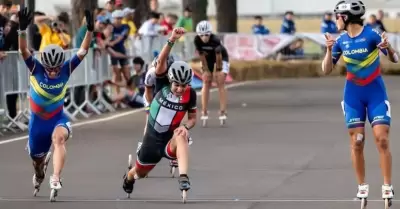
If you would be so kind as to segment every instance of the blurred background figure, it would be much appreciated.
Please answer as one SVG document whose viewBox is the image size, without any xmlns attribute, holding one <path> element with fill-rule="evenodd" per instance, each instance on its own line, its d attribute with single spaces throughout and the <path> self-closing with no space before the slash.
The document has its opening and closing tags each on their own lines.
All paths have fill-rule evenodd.
<svg viewBox="0 0 400 209">
<path fill-rule="evenodd" d="M 326 12 L 324 15 L 321 25 L 321 33 L 327 33 L 334 34 L 338 33 L 337 26 L 336 28 L 336 24 L 333 20 L 333 16 L 332 12 Z"/>
<path fill-rule="evenodd" d="M 282 25 L 281 26 L 281 31 L 279 31 L 283 34 L 294 34 L 296 32 L 296 28 L 294 20 L 294 12 L 292 11 L 286 11 L 285 14 Z"/>
<path fill-rule="evenodd" d="M 268 28 L 263 25 L 263 21 L 262 17 L 258 15 L 254 17 L 255 23 L 252 27 L 252 31 L 254 35 L 268 35 L 270 32 Z"/>
<path fill-rule="evenodd" d="M 176 27 L 182 27 L 187 31 L 193 31 L 193 24 L 192 15 L 192 11 L 189 6 L 186 6 L 183 12 L 183 15 L 179 17 L 178 21 L 177 22 Z"/>
<path fill-rule="evenodd" d="M 71 37 L 69 34 L 67 30 L 66 24 L 68 24 L 69 20 L 68 16 L 62 15 L 60 13 L 60 15 L 56 17 L 52 16 L 42 16 L 36 15 L 34 19 L 34 21 L 37 26 L 42 37 L 40 48 L 39 50 L 41 50 L 45 47 L 50 44 L 55 44 L 65 49 L 69 48 L 71 43 Z"/>
</svg>

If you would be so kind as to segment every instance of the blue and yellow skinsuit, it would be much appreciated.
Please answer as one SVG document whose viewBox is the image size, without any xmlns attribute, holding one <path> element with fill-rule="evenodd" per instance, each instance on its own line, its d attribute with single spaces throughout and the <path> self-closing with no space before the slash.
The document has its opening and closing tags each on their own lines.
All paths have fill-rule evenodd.
<svg viewBox="0 0 400 209">
<path fill-rule="evenodd" d="M 40 158 L 46 155 L 50 149 L 52 142 L 52 134 L 55 128 L 59 126 L 65 127 L 70 135 L 72 130 L 67 116 L 63 113 L 64 99 L 67 88 L 67 83 L 73 70 L 80 64 L 81 60 L 75 55 L 61 66 L 60 74 L 57 78 L 53 79 L 48 78 L 47 74 L 43 65 L 38 60 L 31 56 L 25 60 L 25 62 L 30 72 L 30 98 L 29 98 L 31 114 L 31 118 L 29 124 L 29 153 L 32 158 Z"/>
<path fill-rule="evenodd" d="M 360 34 L 356 37 L 352 38 L 346 33 L 342 33 L 337 39 L 332 51 L 333 59 L 333 63 L 336 64 L 342 54 L 347 70 L 346 82 L 344 89 L 344 98 L 342 102 L 342 107 L 346 122 L 348 128 L 364 127 L 366 115 L 372 126 L 380 124 L 390 125 L 391 120 L 390 111 L 390 105 L 381 73 L 379 51 L 387 55 L 387 50 L 380 50 L 377 45 L 381 42 L 381 36 L 380 32 L 370 27 L 365 26 Z"/>
</svg>

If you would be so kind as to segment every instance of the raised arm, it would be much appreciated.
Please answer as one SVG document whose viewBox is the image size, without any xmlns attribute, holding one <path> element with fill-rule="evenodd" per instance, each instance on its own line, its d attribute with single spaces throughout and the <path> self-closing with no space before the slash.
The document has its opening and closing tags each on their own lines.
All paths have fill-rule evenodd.
<svg viewBox="0 0 400 209">
<path fill-rule="evenodd" d="M 19 45 L 19 50 L 24 60 L 26 60 L 30 57 L 32 56 L 28 48 L 27 43 L 26 37 L 27 33 L 26 31 L 27 27 L 31 24 L 33 17 L 32 12 L 30 11 L 26 8 L 22 8 L 18 13 L 20 25 L 19 23 L 18 39 Z"/>
<path fill-rule="evenodd" d="M 177 40 L 185 33 L 185 29 L 181 28 L 175 28 L 172 33 L 170 38 L 168 39 L 167 43 L 162 49 L 160 53 L 158 58 L 156 67 L 155 71 L 156 75 L 162 75 L 168 70 L 167 67 L 167 59 L 176 40 Z"/>
<path fill-rule="evenodd" d="M 87 31 L 85 35 L 85 37 L 82 43 L 81 44 L 80 48 L 77 53 L 78 58 L 81 60 L 83 60 L 86 55 L 88 51 L 92 40 L 94 28 L 94 19 L 93 15 L 89 10 L 85 10 L 85 14 L 87 27 Z"/>
</svg>

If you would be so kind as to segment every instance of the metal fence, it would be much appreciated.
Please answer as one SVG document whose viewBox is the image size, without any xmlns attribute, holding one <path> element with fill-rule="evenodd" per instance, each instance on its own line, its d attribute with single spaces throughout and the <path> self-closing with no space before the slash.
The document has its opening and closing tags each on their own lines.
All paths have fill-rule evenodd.
<svg viewBox="0 0 400 209">
<path fill-rule="evenodd" d="M 81 118 L 89 118 L 92 114 L 99 115 L 108 112 L 114 112 L 115 108 L 108 101 L 105 95 L 109 95 L 111 91 L 103 86 L 105 81 L 112 79 L 112 72 L 110 64 L 110 58 L 107 53 L 92 49 L 88 54 L 72 75 L 68 83 L 68 93 L 65 99 L 65 106 L 64 110 L 71 120 L 75 121 Z M 30 115 L 28 99 L 29 97 L 29 74 L 26 65 L 17 51 L 8 52 L 8 56 L 0 63 L 0 137 L 5 131 L 16 132 L 26 130 Z M 322 47 L 324 43 L 324 39 L 323 34 L 314 34 L 304 33 L 293 36 L 276 34 L 265 36 L 260 36 L 248 34 L 217 34 L 227 49 L 230 59 L 251 60 L 273 56 L 299 38 L 312 40 L 318 47 Z M 166 42 L 168 37 L 158 36 L 150 37 L 132 38 L 127 42 L 128 54 L 142 57 L 146 63 L 150 63 L 156 54 L 158 54 Z M 183 60 L 190 60 L 196 56 L 195 48 L 193 41 L 195 34 L 189 33 L 175 44 L 172 51 L 172 54 Z M 6 98 L 11 95 L 18 97 L 16 117 L 11 117 L 7 108 Z M 389 34 L 389 40 L 396 49 L 400 51 L 400 36 L 397 34 Z M 76 103 L 76 92 L 84 93 L 84 100 Z M 69 59 L 76 51 L 76 49 L 65 51 Z M 96 96 L 91 96 L 95 92 Z"/>
</svg>

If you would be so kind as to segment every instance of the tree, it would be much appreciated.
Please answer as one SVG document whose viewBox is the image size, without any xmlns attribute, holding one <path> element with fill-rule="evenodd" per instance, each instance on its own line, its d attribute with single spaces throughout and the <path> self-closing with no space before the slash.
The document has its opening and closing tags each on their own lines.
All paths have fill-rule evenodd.
<svg viewBox="0 0 400 209">
<path fill-rule="evenodd" d="M 188 6 L 189 6 L 192 11 L 192 15 L 193 27 L 194 32 L 195 32 L 196 26 L 200 21 L 208 19 L 207 14 L 208 0 L 182 0 L 182 4 L 184 8 Z"/>
<path fill-rule="evenodd" d="M 237 0 L 215 0 L 217 14 L 216 15 L 217 24 L 218 32 L 237 32 Z"/>
<path fill-rule="evenodd" d="M 135 9 L 134 20 L 134 22 L 137 28 L 139 28 L 144 21 L 148 19 L 149 13 L 150 13 L 149 0 L 124 0 L 124 5 L 125 5 L 131 8 Z"/>
<path fill-rule="evenodd" d="M 81 26 L 83 18 L 84 18 L 84 13 L 85 9 L 88 9 L 93 12 L 96 7 L 97 9 L 98 5 L 98 1 L 96 0 L 71 0 L 72 12 L 72 28 L 75 30 L 79 28 Z"/>
</svg>

